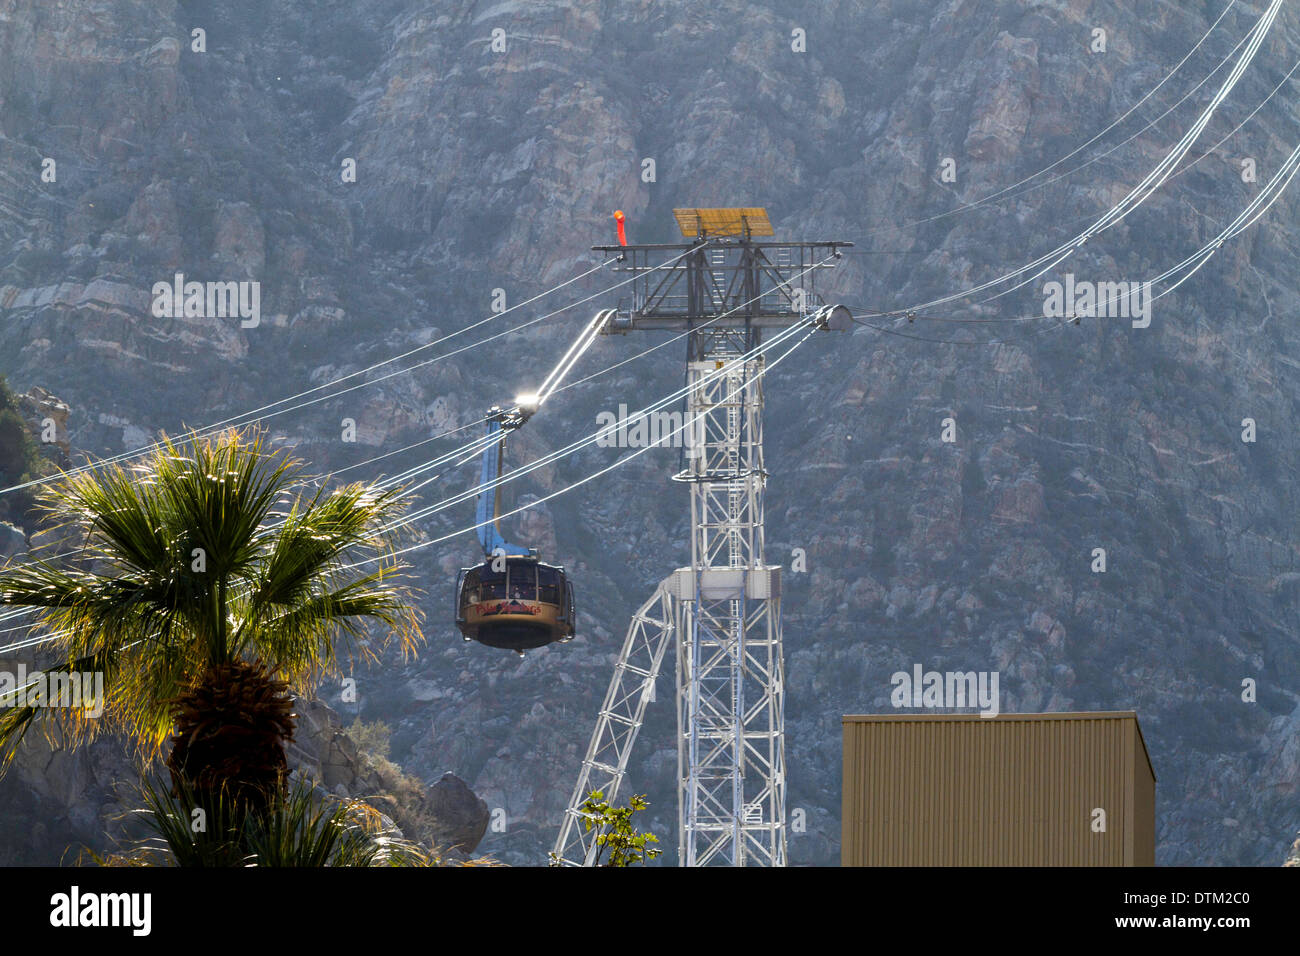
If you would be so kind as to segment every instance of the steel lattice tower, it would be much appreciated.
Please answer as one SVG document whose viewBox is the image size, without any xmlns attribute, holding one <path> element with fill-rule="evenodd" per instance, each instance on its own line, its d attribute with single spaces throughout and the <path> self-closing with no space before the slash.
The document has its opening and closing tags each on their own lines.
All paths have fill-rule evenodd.
<svg viewBox="0 0 1300 956">
<path fill-rule="evenodd" d="M 763 496 L 766 480 L 762 429 L 764 356 L 756 352 L 764 329 L 845 328 L 849 314 L 842 306 L 825 306 L 814 289 L 817 272 L 830 266 L 848 242 L 756 243 L 754 236 L 773 234 L 763 210 L 676 210 L 687 243 L 594 247 L 619 259 L 617 270 L 635 273 L 629 307 L 608 310 L 602 329 L 606 335 L 641 330 L 687 330 L 686 467 L 673 478 L 690 486 L 691 564 L 668 576 L 633 617 L 555 846 L 556 857 L 570 864 L 591 863 L 598 849 L 581 818 L 580 806 L 591 790 L 602 790 L 611 804 L 616 800 L 647 705 L 651 702 L 670 640 L 675 646 L 678 759 L 679 862 L 683 865 L 785 865 L 786 859 L 783 666 L 779 567 L 765 564 Z"/>
<path fill-rule="evenodd" d="M 681 478 L 691 485 L 692 561 L 680 591 L 677 691 L 680 860 L 689 866 L 711 863 L 785 865 L 783 699 L 779 567 L 764 564 L 762 405 L 762 357 L 747 359 L 733 352 L 724 337 L 718 336 L 689 367 L 688 419 L 701 425 L 701 445 Z"/>
</svg>

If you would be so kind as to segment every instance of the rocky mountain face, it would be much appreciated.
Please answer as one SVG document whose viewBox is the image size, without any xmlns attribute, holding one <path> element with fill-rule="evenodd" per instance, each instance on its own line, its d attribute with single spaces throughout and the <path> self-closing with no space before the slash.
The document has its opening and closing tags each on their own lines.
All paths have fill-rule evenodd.
<svg viewBox="0 0 1300 956">
<path fill-rule="evenodd" d="M 458 355 L 450 351 L 607 287 L 607 272 L 375 373 L 419 367 L 332 398 L 327 390 L 272 404 L 427 343 L 546 289 L 600 261 L 588 246 L 613 240 L 611 210 L 626 210 L 632 241 L 670 241 L 673 206 L 766 205 L 781 237 L 854 240 L 828 290 L 865 317 L 965 290 L 1035 258 L 1072 236 L 1125 195 L 1187 129 L 1228 70 L 1211 74 L 1260 13 L 1238 2 L 1174 77 L 1167 77 L 1228 2 L 895 0 L 869 3 L 505 0 L 496 3 L 186 2 L 0 0 L 0 368 L 20 391 L 40 385 L 70 404 L 66 428 L 73 452 L 120 454 L 169 433 L 264 409 L 271 432 L 319 471 L 349 467 L 478 419 L 486 407 L 536 384 L 607 295 Z M 1205 156 L 1053 274 L 990 302 L 986 293 L 809 341 L 767 383 L 767 559 L 784 565 L 789 802 L 807 821 L 789 845 L 794 863 L 838 861 L 841 714 L 890 711 L 891 674 L 912 669 L 1000 672 L 1003 711 L 1137 710 L 1158 779 L 1158 863 L 1280 865 L 1300 823 L 1300 648 L 1297 644 L 1297 398 L 1300 370 L 1294 191 L 1187 283 L 1155 302 L 1149 328 L 1121 319 L 1043 320 L 1043 281 L 1067 271 L 1094 283 L 1148 279 L 1205 243 L 1251 199 L 1300 138 L 1292 83 L 1250 117 L 1292 66 L 1300 12 L 1290 7 L 1188 160 Z M 479 850 L 516 864 L 545 861 L 631 612 L 686 555 L 689 515 L 667 450 L 654 452 L 531 511 L 513 530 L 573 571 L 582 609 L 578 640 L 519 658 L 461 641 L 449 619 L 454 571 L 477 557 L 469 533 L 410 553 L 425 592 L 427 649 L 358 674 L 355 703 L 330 684 L 316 691 L 343 714 L 392 723 L 394 759 L 428 782 L 450 769 L 485 799 L 491 822 Z M 674 344 L 565 391 L 511 441 L 510 461 L 523 462 L 593 432 L 598 412 L 639 407 L 681 385 L 681 349 Z M 673 715 L 665 676 L 630 769 L 628 787 L 651 798 L 650 822 L 671 850 L 675 836 Z M 258 318 L 156 315 L 153 287 L 179 273 L 198 282 L 260 282 Z M 618 450 L 590 448 L 532 474 L 506 495 L 518 504 L 556 491 L 615 460 Z M 591 374 L 658 342 L 651 336 L 601 340 L 578 372 Z M 353 469 L 348 478 L 392 474 L 451 447 L 445 439 Z M 471 523 L 468 503 L 419 522 L 416 538 L 437 539 Z M 1068 156 L 1132 107 L 1128 120 L 1042 176 L 974 208 L 964 208 Z M 472 463 L 420 491 L 425 504 L 468 486 Z M 66 800 L 94 826 L 99 790 Z M 39 819 L 42 801 L 5 804 L 14 819 Z M 16 858 L 54 862 L 59 848 L 46 842 Z"/>
</svg>

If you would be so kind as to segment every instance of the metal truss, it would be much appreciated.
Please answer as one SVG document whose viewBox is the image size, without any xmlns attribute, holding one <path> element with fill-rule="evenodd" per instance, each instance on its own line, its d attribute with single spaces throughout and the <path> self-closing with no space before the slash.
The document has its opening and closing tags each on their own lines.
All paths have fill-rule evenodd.
<svg viewBox="0 0 1300 956">
<path fill-rule="evenodd" d="M 642 723 L 646 707 L 655 698 L 655 685 L 668 644 L 677 626 L 672 586 L 674 577 L 665 580 L 633 616 L 585 758 L 555 845 L 554 855 L 562 862 L 574 865 L 590 865 L 598 851 L 594 841 L 597 831 L 587 831 L 580 808 L 592 790 L 601 790 L 612 805 L 615 801 L 625 774 L 630 753 Z"/>
<path fill-rule="evenodd" d="M 571 864 L 590 863 L 595 855 L 578 809 L 590 791 L 600 789 L 614 801 L 670 638 L 676 644 L 676 708 L 678 751 L 679 862 L 684 866 L 787 864 L 780 567 L 764 564 L 763 358 L 752 357 L 764 331 L 808 323 L 820 330 L 846 330 L 852 317 L 844 306 L 826 304 L 816 289 L 816 278 L 852 242 L 755 242 L 748 233 L 741 237 L 699 237 L 688 243 L 593 247 L 619 259 L 615 271 L 633 274 L 629 297 L 600 317 L 599 334 L 618 335 L 636 331 L 687 331 L 687 424 L 690 429 L 685 469 L 673 478 L 691 487 L 691 564 L 668 577 L 632 621 L 556 844 L 556 855 Z"/>
<path fill-rule="evenodd" d="M 785 865 L 786 859 L 783 693 L 779 568 L 763 564 L 763 490 L 766 479 L 762 456 L 762 358 L 742 360 L 729 350 L 730 337 L 718 336 L 706 360 L 689 363 L 688 419 L 697 429 L 685 470 L 675 478 L 691 485 L 692 564 L 664 580 L 632 619 L 555 846 L 555 857 L 569 864 L 589 864 L 596 856 L 595 831 L 587 832 L 580 808 L 589 793 L 600 789 L 614 803 L 670 640 L 676 635 L 679 855 L 681 865 Z"/>
<path fill-rule="evenodd" d="M 702 423 L 702 445 L 678 479 L 691 483 L 692 557 L 690 591 L 681 595 L 677 680 L 679 755 L 679 854 L 681 865 L 785 865 L 786 857 L 783 696 L 779 568 L 764 565 L 763 491 L 766 481 L 762 444 L 762 358 L 738 358 L 729 340 L 718 337 L 700 360 L 689 362 L 688 419 Z"/>
<path fill-rule="evenodd" d="M 849 242 L 760 242 L 731 238 L 708 238 L 689 243 L 630 246 L 598 246 L 593 248 L 620 257 L 615 272 L 632 274 L 630 290 L 620 301 L 614 321 L 601 331 L 605 334 L 618 334 L 634 330 L 676 330 L 707 321 L 712 329 L 784 329 L 823 302 L 816 285 L 818 274 L 834 266 L 830 263 Z M 700 358 L 703 350 L 693 349 L 692 358 Z M 664 262 L 669 253 L 678 253 L 672 261 Z"/>
</svg>

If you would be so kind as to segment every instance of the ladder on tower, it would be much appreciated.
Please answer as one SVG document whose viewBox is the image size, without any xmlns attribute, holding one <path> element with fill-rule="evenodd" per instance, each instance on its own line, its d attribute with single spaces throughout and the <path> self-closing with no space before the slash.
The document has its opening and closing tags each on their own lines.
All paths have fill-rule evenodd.
<svg viewBox="0 0 1300 956">
<path fill-rule="evenodd" d="M 710 273 L 712 281 L 709 291 L 712 308 L 719 312 L 727 308 L 726 302 L 727 294 L 727 282 L 725 266 L 726 258 L 726 251 L 721 248 L 711 248 L 708 253 L 710 262 Z"/>
</svg>

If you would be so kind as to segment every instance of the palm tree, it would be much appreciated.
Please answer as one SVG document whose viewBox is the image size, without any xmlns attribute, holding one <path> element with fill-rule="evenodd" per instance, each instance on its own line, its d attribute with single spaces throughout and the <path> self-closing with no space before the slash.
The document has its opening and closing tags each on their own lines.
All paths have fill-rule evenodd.
<svg viewBox="0 0 1300 956">
<path fill-rule="evenodd" d="M 101 672 L 104 680 L 104 712 L 98 721 L 79 711 L 26 706 L 0 710 L 0 756 L 7 765 L 34 719 L 54 719 L 71 745 L 85 743 L 103 728 L 124 732 L 146 758 L 159 755 L 173 741 L 167 763 L 174 782 L 198 793 L 224 794 L 251 806 L 283 796 L 286 786 L 285 744 L 294 732 L 288 684 L 309 685 L 340 668 L 343 653 L 372 659 L 394 636 L 408 654 L 420 637 L 418 621 L 386 527 L 404 508 L 400 490 L 360 484 L 310 491 L 300 475 L 300 463 L 268 448 L 263 433 L 230 431 L 209 438 L 193 434 L 179 445 L 166 438 L 145 461 L 129 468 L 112 465 L 62 476 L 37 502 L 54 522 L 84 541 L 84 549 L 72 562 L 28 561 L 0 572 L 0 604 L 37 609 L 39 626 L 56 637 L 57 665 L 45 672 Z M 374 643 L 367 640 L 366 622 L 380 622 L 384 632 Z"/>
</svg>

